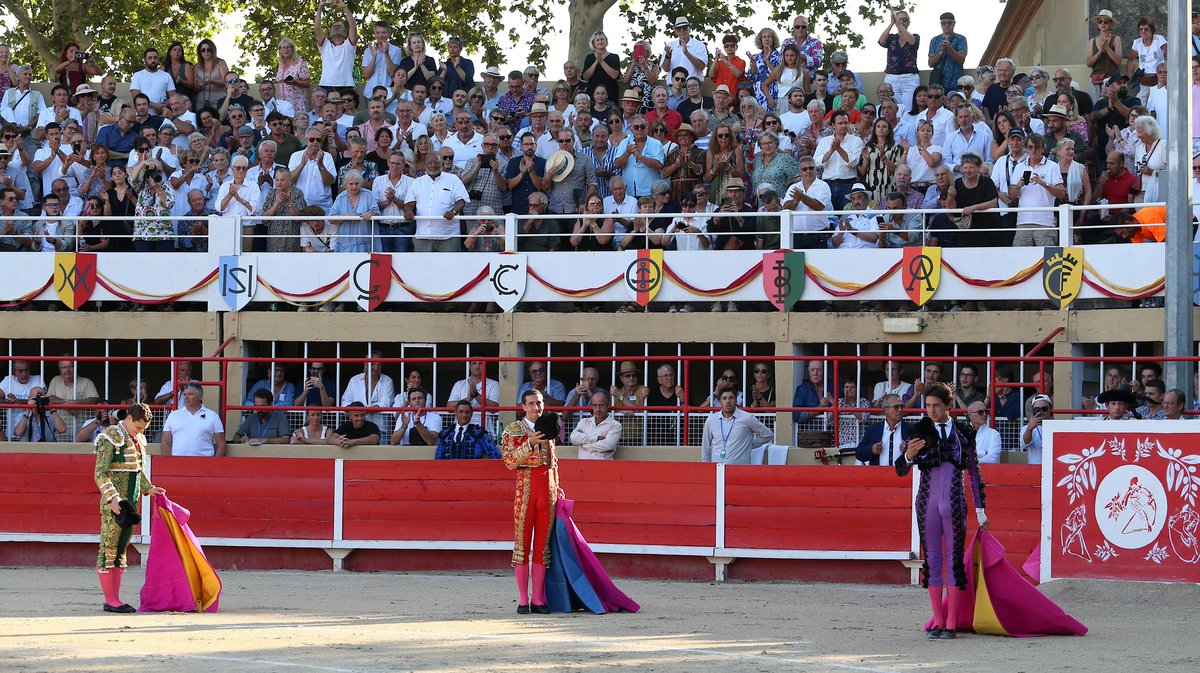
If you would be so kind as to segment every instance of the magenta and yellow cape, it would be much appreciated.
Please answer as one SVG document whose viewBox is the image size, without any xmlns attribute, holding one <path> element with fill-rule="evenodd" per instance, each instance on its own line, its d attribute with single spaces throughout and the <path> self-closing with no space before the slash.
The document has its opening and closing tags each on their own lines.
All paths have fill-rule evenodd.
<svg viewBox="0 0 1200 673">
<path fill-rule="evenodd" d="M 221 582 L 188 525 L 190 511 L 172 502 L 164 495 L 155 495 L 151 502 L 151 541 L 146 563 L 146 580 L 140 594 L 140 612 L 170 611 L 191 612 L 195 611 L 214 612 L 218 609 Z"/>
</svg>

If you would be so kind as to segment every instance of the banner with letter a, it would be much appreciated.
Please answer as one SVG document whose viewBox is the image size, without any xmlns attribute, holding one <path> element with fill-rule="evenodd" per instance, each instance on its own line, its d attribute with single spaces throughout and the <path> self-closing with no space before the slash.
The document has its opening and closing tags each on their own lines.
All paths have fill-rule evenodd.
<svg viewBox="0 0 1200 673">
<path fill-rule="evenodd" d="M 253 298 L 258 286 L 258 262 L 256 256 L 232 255 L 219 257 L 217 285 L 219 298 L 215 300 L 210 298 L 209 311 L 240 311 L 248 305 Z"/>
<path fill-rule="evenodd" d="M 940 282 L 941 262 L 941 247 L 917 247 L 904 247 L 901 268 L 902 282 L 905 293 L 916 305 L 922 306 L 934 296 Z"/>
<path fill-rule="evenodd" d="M 97 270 L 97 262 L 95 253 L 55 253 L 53 280 L 55 291 L 60 300 L 74 311 L 87 302 L 96 286 Z"/>
<path fill-rule="evenodd" d="M 663 250 L 638 250 L 635 257 L 627 267 L 625 273 L 625 284 L 631 298 L 640 306 L 646 306 L 652 301 L 662 287 L 664 275 L 663 258 Z"/>
<path fill-rule="evenodd" d="M 805 270 L 805 253 L 801 251 L 790 251 L 783 250 L 764 254 L 762 264 L 762 278 L 763 288 L 769 302 L 779 310 L 785 312 L 790 310 L 802 296 L 806 281 Z"/>
</svg>

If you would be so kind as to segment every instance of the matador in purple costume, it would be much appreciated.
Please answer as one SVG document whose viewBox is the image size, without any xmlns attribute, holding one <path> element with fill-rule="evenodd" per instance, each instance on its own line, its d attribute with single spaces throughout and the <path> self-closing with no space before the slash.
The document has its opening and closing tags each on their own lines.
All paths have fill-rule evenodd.
<svg viewBox="0 0 1200 673">
<path fill-rule="evenodd" d="M 968 587 L 964 556 L 967 516 L 967 505 L 963 479 L 964 469 L 968 474 L 980 526 L 988 525 L 984 509 L 984 492 L 973 438 L 955 425 L 949 415 L 951 393 L 944 385 L 936 384 L 925 392 L 927 417 L 919 422 L 908 440 L 903 458 L 896 463 L 897 472 L 902 476 L 908 473 L 911 462 L 921 470 L 916 505 L 918 527 L 924 555 L 922 585 L 928 588 L 933 615 L 932 625 L 927 634 L 929 638 L 953 639 L 956 634 L 956 618 L 961 591 Z M 952 574 L 954 586 L 947 587 L 945 605 L 942 598 L 947 566 Z"/>
</svg>

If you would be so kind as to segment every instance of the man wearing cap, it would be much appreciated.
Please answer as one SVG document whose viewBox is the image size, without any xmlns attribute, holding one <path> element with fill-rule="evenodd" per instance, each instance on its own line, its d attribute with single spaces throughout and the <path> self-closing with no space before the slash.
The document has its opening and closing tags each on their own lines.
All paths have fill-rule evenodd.
<svg viewBox="0 0 1200 673">
<path fill-rule="evenodd" d="M 865 213 L 857 215 L 847 215 L 842 217 L 831 239 L 832 247 L 836 249 L 875 248 L 879 237 L 876 217 Z M 862 183 L 855 183 L 850 190 L 848 208 L 852 210 L 866 210 L 869 205 L 870 193 Z"/>
<path fill-rule="evenodd" d="M 12 191 L 15 198 L 12 208 L 23 210 L 33 208 L 33 194 L 25 166 L 16 164 L 12 161 L 14 157 L 13 153 L 4 145 L 0 143 L 0 189 L 7 189 Z M 13 215 L 13 212 L 5 212 L 4 215 Z"/>
<path fill-rule="evenodd" d="M 9 187 L 0 185 L 0 252 L 14 252 L 28 249 L 33 240 L 34 222 L 30 220 L 22 220 L 18 221 L 11 218 L 19 214 L 19 200 L 15 191 Z M 4 165 L 10 155 L 6 149 L 0 148 L 0 166 Z"/>
<path fill-rule="evenodd" d="M 957 90 L 959 80 L 963 75 L 963 65 L 967 52 L 967 41 L 965 37 L 954 32 L 956 21 L 953 13 L 945 12 L 940 15 L 939 20 L 942 32 L 930 41 L 928 56 L 928 64 L 931 70 L 930 83 L 941 84 L 946 91 Z"/>
<path fill-rule="evenodd" d="M 741 119 L 737 111 L 733 106 L 732 94 L 726 85 L 720 85 L 715 89 L 713 97 L 714 107 L 708 114 L 708 126 L 714 129 L 717 125 L 724 124 L 732 125 L 740 124 Z"/>
<path fill-rule="evenodd" d="M 822 169 L 822 179 L 830 186 L 833 209 L 840 209 L 844 206 L 852 186 L 857 180 L 857 168 L 861 158 L 865 141 L 849 133 L 850 122 L 848 113 L 844 110 L 834 110 L 830 121 L 835 132 L 818 140 L 813 156 Z"/>
<path fill-rule="evenodd" d="M 501 97 L 498 87 L 503 78 L 499 70 L 496 66 L 489 66 L 482 72 L 482 87 L 484 91 L 484 97 L 483 110 L 490 113 L 498 104 Z"/>
<path fill-rule="evenodd" d="M 1027 452 L 1027 463 L 1032 464 L 1042 464 L 1042 446 L 1043 430 L 1041 426 L 1044 421 L 1052 419 L 1053 415 L 1052 411 L 1053 403 L 1050 397 L 1044 394 L 1037 394 L 1032 397 L 1030 401 L 1033 412 L 1027 424 L 1023 425 L 1020 436 L 1021 449 Z M 1133 396 L 1126 392 L 1125 395 Z"/>
<path fill-rule="evenodd" d="M 1067 127 L 1067 116 L 1065 106 L 1056 104 L 1043 111 L 1042 118 L 1046 126 L 1045 138 L 1045 146 L 1049 149 L 1055 148 L 1060 140 L 1069 139 L 1073 141 L 1077 156 L 1076 161 L 1086 166 L 1091 166 L 1091 149 L 1080 135 Z"/>
<path fill-rule="evenodd" d="M 665 44 L 663 56 L 664 61 L 663 66 L 669 73 L 679 67 L 685 68 L 690 76 L 702 78 L 706 75 L 709 56 L 705 44 L 698 40 L 693 40 L 690 35 L 690 23 L 686 17 L 677 17 L 674 23 L 676 39 Z"/>
<path fill-rule="evenodd" d="M 863 85 L 860 76 L 848 69 L 848 54 L 844 51 L 835 51 L 830 58 L 830 70 L 828 74 L 828 83 L 827 92 L 831 98 L 841 90 L 841 77 L 842 73 L 848 73 L 852 75 L 854 79 L 854 85 L 860 92 L 863 91 Z"/>
<path fill-rule="evenodd" d="M 1007 143 L 1008 151 L 994 162 L 990 176 L 997 188 L 999 201 L 998 206 L 1001 212 L 1001 231 L 994 232 L 998 238 L 997 245 L 1011 244 L 1013 234 L 1011 230 L 1016 227 L 1016 213 L 1012 210 L 1017 204 L 1017 199 L 1010 196 L 1010 188 L 1021 180 L 1025 169 L 1026 153 L 1026 132 L 1018 128 L 1013 128 L 1008 132 Z"/>
<path fill-rule="evenodd" d="M 541 140 L 546 134 L 547 127 L 548 109 L 546 103 L 534 102 L 528 112 L 528 125 L 523 127 L 516 131 L 517 137 L 521 139 L 526 135 L 530 135 L 534 138 L 537 155 L 544 159 L 549 155 L 544 152 Z M 553 144 L 553 137 L 549 135 L 548 140 Z"/>
<path fill-rule="evenodd" d="M 823 43 L 809 32 L 809 19 L 801 14 L 792 19 L 792 35 L 784 40 L 781 49 L 790 44 L 795 44 L 800 52 L 801 61 L 808 74 L 810 80 L 814 78 L 816 74 L 821 68 L 824 57 Z"/>
<path fill-rule="evenodd" d="M 650 195 L 652 185 L 662 178 L 663 163 L 665 159 L 665 151 L 661 142 L 648 136 L 648 119 L 641 115 L 634 115 L 628 120 L 631 136 L 615 159 L 614 167 L 621 170 L 630 192 L 635 198 Z"/>
</svg>

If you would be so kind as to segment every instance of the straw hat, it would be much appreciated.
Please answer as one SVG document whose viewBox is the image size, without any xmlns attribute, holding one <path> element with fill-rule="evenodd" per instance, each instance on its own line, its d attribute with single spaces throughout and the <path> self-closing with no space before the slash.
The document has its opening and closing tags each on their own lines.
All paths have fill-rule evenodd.
<svg viewBox="0 0 1200 673">
<path fill-rule="evenodd" d="M 550 155 L 546 161 L 545 168 L 546 174 L 551 175 L 551 179 L 555 182 L 560 182 L 566 178 L 572 171 L 575 163 L 575 158 L 573 154 L 565 150 L 558 150 Z M 556 173 L 560 167 L 565 165 L 565 170 Z"/>
<path fill-rule="evenodd" d="M 1113 27 L 1116 27 L 1118 22 L 1111 10 L 1107 9 L 1103 9 L 1098 12 L 1099 13 L 1092 18 L 1094 22 L 1100 19 L 1108 19 Z"/>
</svg>

